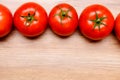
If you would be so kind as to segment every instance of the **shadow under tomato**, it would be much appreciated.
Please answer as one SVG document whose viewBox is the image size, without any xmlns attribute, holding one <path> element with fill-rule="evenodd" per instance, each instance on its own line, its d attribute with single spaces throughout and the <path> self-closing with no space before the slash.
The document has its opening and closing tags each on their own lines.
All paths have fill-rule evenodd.
<svg viewBox="0 0 120 80">
<path fill-rule="evenodd" d="M 38 39 L 45 35 L 45 34 L 48 29 L 48 24 L 44 32 L 41 34 L 37 36 L 31 37 L 29 37 L 22 35 L 23 34 L 19 32 L 24 38 L 32 40 Z"/>
<path fill-rule="evenodd" d="M 68 36 L 63 36 L 59 35 L 54 32 L 53 31 L 50 26 L 49 24 L 48 27 L 52 33 L 54 35 L 56 35 L 54 36 L 62 39 L 67 39 L 71 37 L 74 33 Z"/>
<path fill-rule="evenodd" d="M 44 35 L 45 32 L 43 32 L 43 33 L 37 36 L 33 37 L 29 37 L 25 36 L 20 33 L 23 37 L 27 39 L 34 40 L 39 38 Z"/>
<path fill-rule="evenodd" d="M 4 42 L 10 38 L 13 34 L 15 29 L 14 25 L 12 25 L 12 28 L 10 32 L 5 36 L 0 38 L 0 42 L 3 42 L 4 40 Z"/>
<path fill-rule="evenodd" d="M 117 45 L 118 43 L 120 47 L 120 40 L 117 39 L 119 38 L 117 38 L 114 30 L 113 29 L 112 34 L 114 37 L 114 38 L 117 42 Z"/>
<path fill-rule="evenodd" d="M 86 41 L 90 43 L 99 43 L 103 41 L 101 40 L 93 40 L 86 37 L 82 34 L 79 28 L 79 26 L 77 30 L 77 31 L 82 38 Z"/>
<path fill-rule="evenodd" d="M 53 32 L 56 36 L 62 39 L 66 39 L 70 38 L 73 34 L 69 35 L 70 36 L 65 36 L 57 35 L 57 34 Z"/>
</svg>

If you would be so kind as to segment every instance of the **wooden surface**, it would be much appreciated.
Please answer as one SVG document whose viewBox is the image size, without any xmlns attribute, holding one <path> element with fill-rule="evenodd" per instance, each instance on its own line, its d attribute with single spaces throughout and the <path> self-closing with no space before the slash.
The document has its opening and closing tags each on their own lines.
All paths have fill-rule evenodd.
<svg viewBox="0 0 120 80">
<path fill-rule="evenodd" d="M 120 43 L 113 34 L 112 34 L 103 40 L 98 42 L 92 42 L 83 37 L 79 32 L 80 31 L 77 31 L 71 36 L 67 38 L 61 38 L 57 36 L 48 28 L 47 28 L 46 32 L 42 35 L 37 38 L 33 39 L 29 39 L 25 37 L 24 37 L 15 29 L 12 31 L 10 35 L 3 39 L 0 39 L 0 80 L 120 80 Z M 89 5 L 97 3 L 104 5 L 110 9 L 114 16 L 115 18 L 118 13 L 119 13 L 120 9 L 120 0 L 96 0 L 84 0 L 32 0 L 36 2 L 37 2 L 43 6 L 47 11 L 49 13 L 50 11 L 57 3 L 66 2 L 70 4 L 75 7 L 79 15 L 84 8 Z M 31 0 L 0 0 L 0 3 L 4 4 L 6 6 L 14 13 L 17 8 L 23 3 L 29 1 L 33 1 Z"/>
</svg>

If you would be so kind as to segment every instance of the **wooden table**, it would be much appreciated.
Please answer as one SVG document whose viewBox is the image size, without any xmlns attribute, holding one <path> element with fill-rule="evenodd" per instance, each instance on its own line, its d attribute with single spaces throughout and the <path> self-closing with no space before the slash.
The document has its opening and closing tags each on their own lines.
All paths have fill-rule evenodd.
<svg viewBox="0 0 120 80">
<path fill-rule="evenodd" d="M 0 80 L 120 80 L 120 41 L 117 40 L 114 34 L 112 34 L 104 39 L 104 40 L 97 42 L 92 42 L 85 38 L 80 34 L 78 30 L 71 36 L 67 38 L 61 38 L 56 35 L 48 28 L 47 28 L 46 32 L 42 35 L 37 38 L 33 39 L 29 39 L 25 37 L 24 37 L 15 29 L 12 31 L 10 35 L 5 38 L 1 39 L 0 40 Z M 66 2 L 70 4 L 75 7 L 79 15 L 84 8 L 89 5 L 97 3 L 104 5 L 110 9 L 114 16 L 115 17 L 116 17 L 120 10 L 120 0 L 96 0 L 84 0 L 33 0 L 33 1 L 37 2 L 43 6 L 47 11 L 49 13 L 52 8 L 57 4 L 62 2 Z M 32 0 L 1 0 L 0 3 L 4 4 L 6 6 L 14 13 L 17 8 L 22 4 L 25 2 L 32 1 Z"/>
</svg>

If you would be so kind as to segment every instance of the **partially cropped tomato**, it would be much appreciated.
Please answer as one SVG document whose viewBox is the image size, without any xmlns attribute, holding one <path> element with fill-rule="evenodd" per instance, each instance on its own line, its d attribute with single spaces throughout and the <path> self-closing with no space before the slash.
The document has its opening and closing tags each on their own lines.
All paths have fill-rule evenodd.
<svg viewBox="0 0 120 80">
<path fill-rule="evenodd" d="M 119 13 L 115 21 L 115 33 L 118 39 L 120 40 L 120 15 Z"/>
<path fill-rule="evenodd" d="M 45 31 L 47 24 L 47 14 L 43 7 L 36 3 L 32 2 L 29 2 L 22 5 L 22 6 L 17 9 L 14 15 L 14 24 L 17 29 L 25 36 L 30 37 L 35 37 L 41 34 Z"/>
<path fill-rule="evenodd" d="M 71 5 L 64 3 L 60 4 L 59 4 L 54 7 L 51 11 L 49 15 L 49 24 L 54 33 L 58 34 L 56 35 L 65 36 L 69 36 L 74 33 L 74 32 L 76 29 L 78 25 L 78 16 L 76 11 Z"/>
<path fill-rule="evenodd" d="M 11 31 L 12 25 L 12 15 L 8 8 L 4 6 L 1 4 L 0 5 L 0 37 L 4 37 L 5 36 Z"/>
<path fill-rule="evenodd" d="M 101 5 L 95 4 L 90 6 L 89 6 L 83 10 L 83 11 L 80 17 L 79 21 L 79 25 L 81 33 L 86 37 L 92 40 L 100 40 L 104 38 L 110 34 L 113 29 L 114 25 L 114 18 L 111 12 L 105 7 Z"/>
</svg>

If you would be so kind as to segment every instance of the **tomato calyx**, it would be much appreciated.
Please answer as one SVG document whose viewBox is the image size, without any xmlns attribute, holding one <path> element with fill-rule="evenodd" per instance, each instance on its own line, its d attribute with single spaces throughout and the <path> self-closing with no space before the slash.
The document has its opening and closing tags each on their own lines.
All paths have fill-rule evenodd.
<svg viewBox="0 0 120 80">
<path fill-rule="evenodd" d="M 93 31 L 97 26 L 100 32 L 100 26 L 102 25 L 106 26 L 105 22 L 104 24 L 103 21 L 103 20 L 107 18 L 108 17 L 100 17 L 99 19 L 97 12 L 95 12 L 96 16 L 96 19 L 94 20 L 89 20 L 91 21 L 95 24 L 94 25 Z"/>
<path fill-rule="evenodd" d="M 63 19 L 66 18 L 72 18 L 72 17 L 68 15 L 68 14 L 70 10 L 69 8 L 67 11 L 66 11 L 61 8 L 60 7 L 60 11 L 57 15 L 56 13 L 55 16 L 59 16 L 60 17 L 60 21 L 62 24 Z"/>
<path fill-rule="evenodd" d="M 21 16 L 21 17 L 26 19 L 25 25 L 28 26 L 30 26 L 33 21 L 37 21 L 38 20 L 34 18 L 35 14 L 35 11 L 34 14 L 30 14 L 30 13 L 29 11 L 27 16 Z"/>
</svg>

